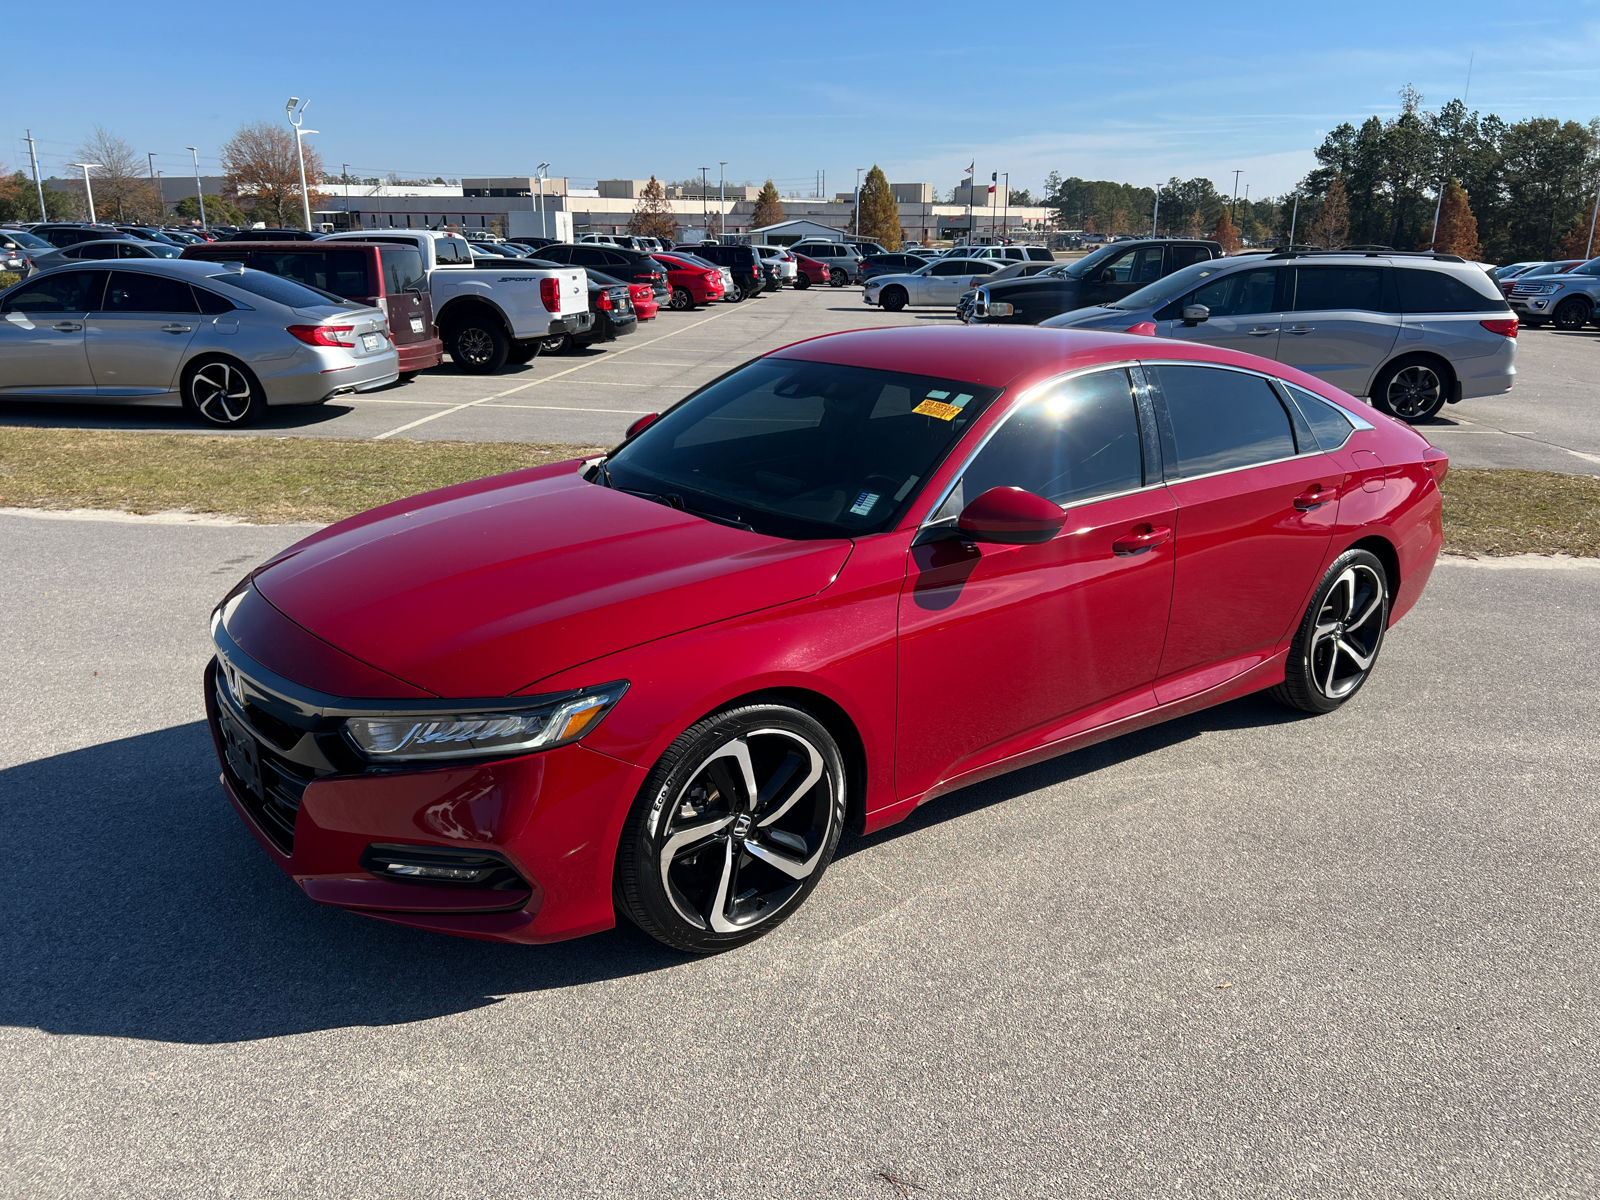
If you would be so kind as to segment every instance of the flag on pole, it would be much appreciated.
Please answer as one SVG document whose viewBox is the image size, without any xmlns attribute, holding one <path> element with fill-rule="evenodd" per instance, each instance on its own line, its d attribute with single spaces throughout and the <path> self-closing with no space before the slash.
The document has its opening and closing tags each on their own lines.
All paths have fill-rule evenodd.
<svg viewBox="0 0 1600 1200">
<path fill-rule="evenodd" d="M 975 171 L 975 159 L 964 172 L 964 173 L 969 176 L 973 175 Z"/>
<path fill-rule="evenodd" d="M 998 171 L 991 174 L 991 183 L 988 188 L 989 195 L 996 194 L 998 177 Z"/>
</svg>

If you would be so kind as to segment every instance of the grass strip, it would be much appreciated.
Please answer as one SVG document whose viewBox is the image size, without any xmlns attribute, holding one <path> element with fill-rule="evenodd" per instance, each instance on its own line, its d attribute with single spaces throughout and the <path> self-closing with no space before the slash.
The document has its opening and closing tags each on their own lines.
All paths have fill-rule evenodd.
<svg viewBox="0 0 1600 1200">
<path fill-rule="evenodd" d="M 1600 477 L 1511 469 L 1451 468 L 1443 486 L 1445 551 L 1474 556 L 1500 556 L 1528 553 L 1600 557 Z"/>
<path fill-rule="evenodd" d="M 47 508 L 106 508 L 141 513 L 176 510 L 232 516 L 257 523 L 330 522 L 389 501 L 470 479 L 600 452 L 603 447 L 500 442 L 382 441 L 261 436 L 218 436 L 0 426 L 0 506 Z M 1531 553 L 1600 557 L 1600 478 L 1524 470 L 1453 468 L 1443 487 L 1446 551 L 1491 556 Z"/>
<path fill-rule="evenodd" d="M 216 436 L 0 426 L 0 506 L 60 509 L 97 508 L 146 513 L 175 510 L 232 516 L 256 523 L 331 522 L 381 504 L 462 481 L 600 452 L 599 447 L 498 442 L 380 441 L 261 436 Z"/>
</svg>

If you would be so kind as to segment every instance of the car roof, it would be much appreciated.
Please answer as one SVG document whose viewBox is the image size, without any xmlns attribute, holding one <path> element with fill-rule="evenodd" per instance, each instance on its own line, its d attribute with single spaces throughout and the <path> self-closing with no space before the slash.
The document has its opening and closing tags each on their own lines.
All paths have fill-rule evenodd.
<svg viewBox="0 0 1600 1200">
<path fill-rule="evenodd" d="M 71 260 L 70 264 L 50 268 L 50 272 L 73 270 L 117 270 L 154 271 L 158 273 L 172 272 L 184 278 L 199 279 L 211 278 L 222 273 L 217 263 L 203 260 L 175 258 L 160 258 L 117 260 Z"/>
</svg>

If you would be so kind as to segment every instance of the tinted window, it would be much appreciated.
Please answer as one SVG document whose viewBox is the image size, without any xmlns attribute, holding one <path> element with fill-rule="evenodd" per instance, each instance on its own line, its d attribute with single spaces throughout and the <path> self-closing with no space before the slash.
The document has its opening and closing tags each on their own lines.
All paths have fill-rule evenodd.
<svg viewBox="0 0 1600 1200">
<path fill-rule="evenodd" d="M 348 304 L 341 298 L 280 277 L 253 270 L 208 277 L 211 283 L 241 290 L 293 308 L 313 308 Z"/>
<path fill-rule="evenodd" d="M 98 307 L 107 272 L 103 271 L 83 270 L 40 277 L 21 285 L 10 293 L 5 305 L 6 311 L 31 312 L 88 312 Z"/>
<path fill-rule="evenodd" d="M 472 260 L 471 249 L 464 240 L 452 237 L 435 239 L 435 253 L 436 261 L 441 264 L 470 264 Z"/>
<path fill-rule="evenodd" d="M 608 259 L 604 250 L 592 245 L 574 247 L 564 255 L 564 260 L 576 265 L 600 267 L 608 265 Z"/>
<path fill-rule="evenodd" d="M 318 251 L 251 251 L 245 262 L 250 267 L 343 297 L 364 297 L 372 294 L 367 268 L 369 251 L 361 249 L 330 249 Z"/>
<path fill-rule="evenodd" d="M 386 294 L 397 295 L 414 288 L 422 288 L 425 283 L 421 254 L 414 250 L 385 247 L 379 251 L 384 280 L 384 290 Z"/>
<path fill-rule="evenodd" d="M 1026 252 L 1027 259 L 1031 261 L 1040 261 L 1049 262 L 1053 261 L 1053 255 L 1048 249 L 1040 248 L 1029 248 Z"/>
<path fill-rule="evenodd" d="M 197 301 L 200 312 L 209 315 L 216 315 L 235 310 L 235 306 L 232 302 L 213 292 L 200 288 L 191 288 Z"/>
<path fill-rule="evenodd" d="M 1019 407 L 1001 424 L 964 473 L 960 485 L 941 509 L 941 516 L 955 515 L 966 502 L 994 487 L 1019 487 L 1066 506 L 1081 500 L 1136 489 L 1143 485 L 1142 457 L 1136 409 L 1127 372 L 1119 369 L 1074 378 Z"/>
<path fill-rule="evenodd" d="M 118 271 L 112 273 L 103 304 L 104 311 L 113 312 L 161 313 L 196 313 L 198 309 L 188 284 L 184 281 L 151 274 Z"/>
<path fill-rule="evenodd" d="M 1129 281 L 1132 276 L 1135 260 L 1139 252 L 1134 249 L 1122 253 L 1111 260 L 1103 263 L 1088 276 L 1095 282 L 1113 282 L 1124 283 Z"/>
<path fill-rule="evenodd" d="M 1438 270 L 1401 268 L 1396 271 L 1402 312 L 1411 313 L 1468 313 L 1505 310 L 1510 306 L 1496 288 L 1485 279 L 1483 293 L 1453 274 Z"/>
<path fill-rule="evenodd" d="M 634 269 L 635 261 L 633 257 L 616 250 L 604 251 L 604 264 L 613 268 Z"/>
<path fill-rule="evenodd" d="M 1237 272 L 1212 281 L 1198 289 L 1187 303 L 1205 305 L 1213 316 L 1232 316 L 1268 313 L 1274 311 L 1278 268 L 1264 268 Z"/>
<path fill-rule="evenodd" d="M 1266 380 L 1258 376 L 1215 368 L 1163 366 L 1151 369 L 1170 418 L 1170 439 L 1164 438 L 1169 478 L 1191 477 L 1291 457 L 1296 453 L 1289 417 Z"/>
<path fill-rule="evenodd" d="M 1302 389 L 1289 385 L 1285 385 L 1290 396 L 1312 429 L 1320 450 L 1327 451 L 1338 448 L 1348 439 L 1354 428 L 1347 416 L 1336 406 Z"/>
<path fill-rule="evenodd" d="M 977 265 L 968 260 L 951 260 L 935 264 L 929 274 L 936 276 L 958 276 L 968 273 L 969 269 Z"/>
<path fill-rule="evenodd" d="M 773 536 L 804 538 L 855 536 L 887 529 L 998 391 L 969 384 L 903 373 L 767 357 L 711 385 L 660 419 L 607 463 L 613 485 L 638 492 L 679 497 L 684 507 L 743 521 Z"/>
<path fill-rule="evenodd" d="M 1209 261 L 1211 256 L 1208 248 L 1197 246 L 1169 246 L 1168 250 L 1167 271 L 1171 272 L 1201 262 Z"/>
<path fill-rule="evenodd" d="M 1384 269 L 1376 267 L 1329 267 L 1302 267 L 1298 269 L 1294 311 L 1349 310 L 1380 312 L 1390 311 L 1384 296 Z"/>
</svg>

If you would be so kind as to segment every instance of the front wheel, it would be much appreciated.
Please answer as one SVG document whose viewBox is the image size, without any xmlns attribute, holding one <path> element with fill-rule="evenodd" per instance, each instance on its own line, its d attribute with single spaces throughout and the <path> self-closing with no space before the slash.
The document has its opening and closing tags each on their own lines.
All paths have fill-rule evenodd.
<svg viewBox="0 0 1600 1200">
<path fill-rule="evenodd" d="M 1588 324 L 1591 314 L 1591 306 L 1584 300 L 1577 297 L 1570 297 L 1561 303 L 1553 313 L 1553 321 L 1557 329 L 1565 331 L 1580 331 Z"/>
<path fill-rule="evenodd" d="M 677 950 L 709 954 L 748 943 L 775 927 L 795 911 L 822 878 L 844 826 L 846 776 L 838 747 L 823 725 L 805 711 L 779 704 L 750 704 L 712 714 L 685 731 L 662 756 L 642 786 L 624 826 L 618 849 L 614 890 L 618 909 L 646 932 Z"/>
<path fill-rule="evenodd" d="M 1365 550 L 1353 549 L 1337 558 L 1321 582 L 1294 638 L 1286 666 L 1286 680 L 1270 690 L 1273 697 L 1287 706 L 1318 714 L 1330 712 L 1350 699 L 1368 679 L 1378 656 L 1388 622 L 1391 594 L 1386 570 L 1376 556 Z"/>
<path fill-rule="evenodd" d="M 266 397 L 258 381 L 243 365 L 232 359 L 216 355 L 197 358 L 185 370 L 182 383 L 182 404 L 189 414 L 208 426 L 234 428 L 254 423 L 266 413 Z"/>
<path fill-rule="evenodd" d="M 1440 411 L 1448 399 L 1449 387 L 1446 370 L 1434 360 L 1424 357 L 1398 360 L 1381 372 L 1372 390 L 1372 399 L 1378 409 L 1409 424 L 1417 424 L 1432 417 Z"/>
<path fill-rule="evenodd" d="M 908 295 L 905 288 L 895 285 L 884 289 L 880 296 L 880 306 L 888 312 L 898 312 L 904 309 L 908 302 Z"/>
</svg>

